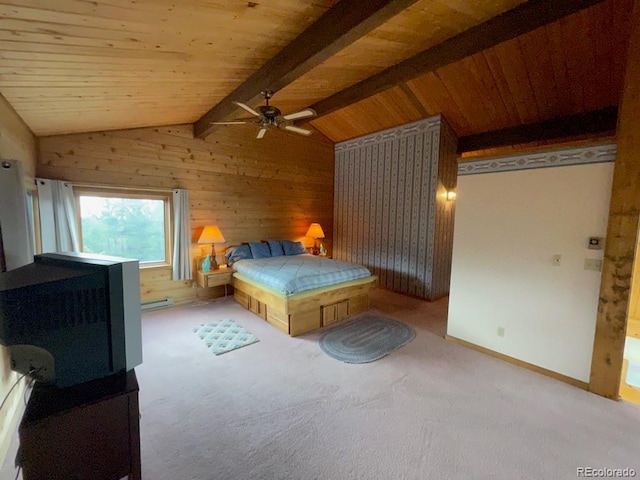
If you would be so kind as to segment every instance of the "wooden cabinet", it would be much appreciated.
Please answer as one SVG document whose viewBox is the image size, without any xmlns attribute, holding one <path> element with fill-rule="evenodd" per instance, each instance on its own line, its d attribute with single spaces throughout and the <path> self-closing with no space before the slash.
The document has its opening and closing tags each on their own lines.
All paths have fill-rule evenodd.
<svg viewBox="0 0 640 480">
<path fill-rule="evenodd" d="M 322 326 L 326 326 L 335 323 L 344 319 L 349 316 L 349 300 L 344 300 L 333 304 L 322 306 Z"/>
<path fill-rule="evenodd" d="M 197 273 L 197 283 L 200 287 L 205 288 L 226 285 L 230 285 L 232 282 L 233 269 L 226 267 L 220 267 L 219 269 L 206 272 L 199 270 Z"/>
<path fill-rule="evenodd" d="M 267 315 L 267 305 L 264 303 L 259 301 L 255 298 L 246 294 L 246 293 L 240 290 L 236 289 L 234 291 L 234 300 L 245 308 L 251 311 L 265 320 L 268 320 Z"/>
<path fill-rule="evenodd" d="M 259 301 L 252 297 L 247 297 L 249 298 L 249 302 L 248 306 L 249 310 L 256 314 L 265 320 L 267 320 L 267 305 Z"/>
<path fill-rule="evenodd" d="M 70 480 L 120 479 L 128 476 L 128 480 L 141 480 L 138 387 L 134 370 L 63 389 L 36 383 L 19 428 L 20 443 L 19 458 L 23 480 Z"/>
</svg>

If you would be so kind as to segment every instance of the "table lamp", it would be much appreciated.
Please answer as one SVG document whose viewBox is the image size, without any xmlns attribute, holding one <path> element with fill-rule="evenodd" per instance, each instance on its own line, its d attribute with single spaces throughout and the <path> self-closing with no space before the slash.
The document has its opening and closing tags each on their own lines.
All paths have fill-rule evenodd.
<svg viewBox="0 0 640 480">
<path fill-rule="evenodd" d="M 225 239 L 217 225 L 208 225 L 203 230 L 198 240 L 198 244 L 211 244 L 211 255 L 210 268 L 207 261 L 203 262 L 202 270 L 206 272 L 210 269 L 214 270 L 218 269 L 219 266 L 216 260 L 215 243 L 224 243 Z"/>
<path fill-rule="evenodd" d="M 319 223 L 312 223 L 307 231 L 306 236 L 310 237 L 314 239 L 314 244 L 312 252 L 313 255 L 318 255 L 322 252 L 324 252 L 324 247 L 320 241 L 320 246 L 318 246 L 317 239 L 322 239 L 326 237 Z"/>
</svg>

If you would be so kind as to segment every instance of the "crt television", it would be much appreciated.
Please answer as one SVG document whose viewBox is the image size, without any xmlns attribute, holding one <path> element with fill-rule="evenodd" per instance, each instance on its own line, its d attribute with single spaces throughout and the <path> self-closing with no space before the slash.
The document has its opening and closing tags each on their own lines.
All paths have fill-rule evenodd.
<svg viewBox="0 0 640 480">
<path fill-rule="evenodd" d="M 122 371 L 131 370 L 142 362 L 141 316 L 140 299 L 139 265 L 137 260 L 80 253 L 48 253 L 35 256 L 33 263 L 0 274 L 0 343 L 9 347 L 12 369 L 40 381 L 50 383 L 62 388 L 105 377 Z"/>
</svg>

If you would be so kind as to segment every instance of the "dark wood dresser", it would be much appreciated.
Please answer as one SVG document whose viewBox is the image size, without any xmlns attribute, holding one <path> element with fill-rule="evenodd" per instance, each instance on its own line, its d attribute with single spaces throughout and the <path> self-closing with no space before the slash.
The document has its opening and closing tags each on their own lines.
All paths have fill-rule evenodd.
<svg viewBox="0 0 640 480">
<path fill-rule="evenodd" d="M 135 370 L 63 389 L 36 383 L 19 428 L 20 447 L 18 460 L 22 468 L 23 480 L 119 480 L 123 478 L 141 480 L 138 386 Z"/>
</svg>

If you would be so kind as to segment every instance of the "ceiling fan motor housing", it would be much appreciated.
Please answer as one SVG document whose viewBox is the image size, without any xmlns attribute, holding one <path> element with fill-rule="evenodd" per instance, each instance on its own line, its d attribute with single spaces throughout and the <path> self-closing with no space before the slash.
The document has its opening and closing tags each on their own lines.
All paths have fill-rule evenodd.
<svg viewBox="0 0 640 480">
<path fill-rule="evenodd" d="M 264 105 L 266 106 L 259 106 L 258 110 L 264 117 L 268 119 L 273 123 L 276 117 L 281 116 L 281 111 L 276 107 L 268 105 Z"/>
</svg>

